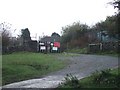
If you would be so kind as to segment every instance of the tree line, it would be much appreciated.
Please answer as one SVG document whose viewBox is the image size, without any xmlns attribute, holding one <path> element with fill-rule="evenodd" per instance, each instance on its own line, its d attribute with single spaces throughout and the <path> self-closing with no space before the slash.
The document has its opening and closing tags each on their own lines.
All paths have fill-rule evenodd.
<svg viewBox="0 0 120 90">
<path fill-rule="evenodd" d="M 14 30 L 13 30 L 11 24 L 7 23 L 8 22 L 4 22 L 0 24 L 0 39 L 2 43 L 0 45 L 2 46 L 0 46 L 2 49 L 2 53 L 4 54 L 5 53 L 9 53 L 13 50 L 10 49 L 14 49 L 12 48 L 16 47 L 18 48 L 21 49 L 19 48 L 24 49 L 26 45 L 26 41 L 27 42 L 31 41 L 30 32 L 28 28 L 22 29 L 21 30 L 21 34 L 17 36 L 19 37 L 15 38 L 17 37 L 12 37 L 11 31 L 16 31 Z"/>
<path fill-rule="evenodd" d="M 90 43 L 94 43 L 102 41 L 98 39 L 97 40 L 96 36 L 98 32 L 102 33 L 101 35 L 105 36 L 106 34 L 106 33 L 102 31 L 106 31 L 108 36 L 112 38 L 120 39 L 120 33 L 119 35 L 120 25 L 120 1 L 118 0 L 114 0 L 114 2 L 112 2 L 112 5 L 119 10 L 118 11 L 116 14 L 117 15 L 109 16 L 107 17 L 105 21 L 102 21 L 95 24 L 94 26 L 90 27 L 86 24 L 83 24 L 79 22 L 75 22 L 71 25 L 69 25 L 62 27 L 61 45 L 61 46 L 63 50 L 71 48 L 81 48 L 85 47 Z M 10 47 L 10 43 L 12 46 L 15 46 L 12 44 L 12 39 L 13 39 L 10 32 L 11 28 L 10 24 L 5 22 L 0 24 L 0 34 L 1 32 L 0 40 L 2 40 L 2 46 L 3 52 L 9 45 Z M 23 48 L 25 44 L 24 43 L 31 40 L 30 33 L 29 29 L 27 28 L 23 29 L 21 29 L 21 35 L 19 35 L 15 43 L 16 43 L 16 45 L 20 44 L 19 41 L 22 40 Z"/>
<path fill-rule="evenodd" d="M 107 34 L 110 38 L 114 38 L 119 39 L 120 37 L 117 24 L 117 15 L 113 15 L 115 16 L 111 16 L 107 17 L 105 21 L 102 21 L 95 24 L 94 26 L 90 27 L 89 26 L 85 24 L 81 24 L 80 22 L 73 23 L 72 25 L 69 25 L 62 28 L 63 33 L 61 38 L 61 42 L 63 46 L 63 48 L 68 49 L 66 48 L 70 48 L 79 47 L 77 48 L 85 47 L 90 43 L 102 42 L 98 39 L 97 38 L 97 33 L 102 32 L 102 34 L 104 37 Z M 105 33 L 102 31 L 106 31 L 108 33 Z"/>
<path fill-rule="evenodd" d="M 93 43 L 98 43 L 102 41 L 102 38 L 100 39 L 97 38 L 97 34 L 100 33 L 101 37 L 104 36 L 109 36 L 109 38 L 113 38 L 117 40 L 119 40 L 120 38 L 120 32 L 119 34 L 120 26 L 120 11 L 119 13 L 120 7 L 120 1 L 118 0 L 114 0 L 116 1 L 112 2 L 112 4 L 115 8 L 119 9 L 118 10 L 117 14 L 112 16 L 108 16 L 105 21 L 102 21 L 95 24 L 94 26 L 90 27 L 88 25 L 80 23 L 81 22 L 75 22 L 71 25 L 68 25 L 64 27 L 62 27 L 62 34 L 61 41 L 63 50 L 67 49 L 78 48 L 83 48 L 87 46 L 88 44 Z"/>
</svg>

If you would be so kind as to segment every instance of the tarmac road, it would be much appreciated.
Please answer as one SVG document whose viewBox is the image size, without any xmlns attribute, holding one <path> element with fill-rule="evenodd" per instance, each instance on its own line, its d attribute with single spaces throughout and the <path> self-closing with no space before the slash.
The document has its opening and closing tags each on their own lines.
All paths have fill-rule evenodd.
<svg viewBox="0 0 120 90">
<path fill-rule="evenodd" d="M 118 57 L 107 56 L 97 55 L 89 55 L 79 54 L 79 55 L 64 57 L 64 56 L 62 57 L 58 56 L 59 60 L 67 60 L 68 64 L 67 65 L 64 69 L 51 73 L 42 78 L 37 79 L 33 79 L 19 82 L 10 84 L 3 86 L 3 88 L 53 88 L 57 87 L 60 82 L 63 82 L 64 78 L 67 75 L 65 74 L 70 74 L 70 73 L 75 76 L 79 78 L 80 79 L 85 77 L 89 75 L 97 70 L 101 70 L 109 68 L 113 68 L 118 67 L 118 59 L 119 61 Z"/>
</svg>

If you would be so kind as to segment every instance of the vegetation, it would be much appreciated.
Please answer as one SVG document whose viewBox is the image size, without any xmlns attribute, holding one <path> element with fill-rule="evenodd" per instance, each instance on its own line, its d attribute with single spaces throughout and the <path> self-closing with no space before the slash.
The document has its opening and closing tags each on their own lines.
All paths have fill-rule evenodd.
<svg viewBox="0 0 120 90">
<path fill-rule="evenodd" d="M 106 55 L 118 57 L 120 56 L 120 53 L 116 52 L 112 50 L 110 51 L 102 51 L 104 52 L 100 51 L 95 53 L 95 54 L 100 55 Z"/>
<path fill-rule="evenodd" d="M 78 48 L 74 48 L 76 49 L 69 49 L 65 51 L 69 53 L 74 53 L 83 54 L 87 54 L 88 53 L 87 48 L 80 48 L 82 49 Z"/>
<path fill-rule="evenodd" d="M 19 81 L 33 78 L 42 77 L 44 75 L 53 71 L 55 71 L 64 67 L 64 62 L 56 59 L 53 55 L 45 54 L 25 52 L 21 52 L 19 53 L 15 53 L 7 55 L 3 55 L 2 66 L 3 85 L 10 83 Z"/>
<path fill-rule="evenodd" d="M 65 82 L 60 84 L 58 88 L 116 88 L 120 87 L 120 83 L 119 78 L 120 80 L 120 73 L 119 75 L 120 69 L 116 68 L 118 69 L 116 69 L 110 70 L 112 69 L 103 70 L 99 72 L 97 71 L 90 76 L 82 79 L 80 80 L 79 80 L 74 76 L 70 75 L 72 74 L 66 76 L 65 78 Z"/>
<path fill-rule="evenodd" d="M 54 71 L 64 67 L 63 61 L 57 61 L 53 55 L 34 53 L 23 52 L 21 53 L 15 53 L 8 55 L 3 55 L 3 64 L 2 70 L 3 76 L 3 85 L 14 82 L 28 79 L 40 77 L 52 71 Z M 112 16 L 108 16 L 105 21 L 103 21 L 96 23 L 93 27 L 89 27 L 89 26 L 85 24 L 81 24 L 80 22 L 76 22 L 71 25 L 68 25 L 62 28 L 61 46 L 63 51 L 74 53 L 82 53 L 86 54 L 87 52 L 87 47 L 89 43 L 93 43 L 102 42 L 102 39 L 98 39 L 97 37 L 97 33 L 101 33 L 101 35 L 106 36 L 110 36 L 108 37 L 113 38 L 120 39 L 120 35 L 118 30 L 120 29 L 120 12 L 118 12 L 116 15 Z M 80 83 L 77 78 L 72 76 L 73 75 L 66 75 L 68 76 L 64 79 L 68 82 L 64 85 L 66 85 L 69 87 L 105 87 L 105 86 L 109 87 L 111 86 L 116 87 L 119 82 L 117 82 L 117 79 L 119 79 L 119 75 L 115 73 L 111 73 L 115 71 L 108 70 L 107 71 L 103 71 L 96 73 L 91 76 L 81 80 L 80 79 Z M 2 37 L 2 48 L 3 54 L 7 51 L 11 41 L 11 36 L 10 32 L 11 30 L 11 26 L 8 25 L 10 24 L 5 23 L 1 23 L 0 26 L 0 30 L 1 32 L 0 41 Z M 15 44 L 21 44 L 22 41 L 22 43 L 23 49 L 29 46 L 27 43 L 27 42 L 31 40 L 30 33 L 28 28 L 24 28 L 26 29 L 22 29 L 21 32 L 22 34 L 17 39 L 21 41 L 15 42 Z M 103 54 L 101 55 L 107 54 L 114 55 L 118 55 L 118 54 L 111 50 L 112 51 L 99 52 L 96 54 Z M 120 1 L 118 0 L 114 0 L 113 4 L 116 9 L 117 7 L 119 11 L 120 10 Z M 56 33 L 54 33 L 50 36 L 61 36 Z M 102 31 L 106 31 L 108 33 L 102 33 Z M 68 53 L 67 56 L 69 56 Z M 12 47 L 14 46 L 13 44 Z"/>
<path fill-rule="evenodd" d="M 69 49 L 65 51 L 66 53 L 71 54 L 69 53 L 78 54 L 89 54 L 102 55 L 115 56 L 116 57 L 120 56 L 120 53 L 113 50 L 107 51 L 99 51 L 95 53 L 90 53 L 88 52 L 88 48 L 76 48 L 72 49 Z"/>
<path fill-rule="evenodd" d="M 77 77 L 71 75 L 73 74 L 67 74 L 65 78 L 64 82 L 59 84 L 60 85 L 59 88 L 63 88 L 61 87 L 66 88 L 81 88 L 81 86 L 79 80 L 78 81 Z"/>
<path fill-rule="evenodd" d="M 13 30 L 11 29 L 11 24 L 4 22 L 0 24 L 0 38 L 2 38 L 1 40 L 3 41 L 0 42 L 0 44 L 2 44 L 2 53 L 6 53 L 6 49 L 7 49 L 7 47 L 9 46 L 11 40 L 10 36 L 11 37 L 11 32 L 10 31 Z M 2 42 L 2 43 L 1 43 Z"/>
<path fill-rule="evenodd" d="M 85 34 L 87 31 L 89 27 L 85 24 L 82 24 L 79 22 L 75 23 L 73 23 L 73 24 L 62 28 L 63 32 L 63 34 L 61 38 L 62 48 L 66 49 L 70 49 L 76 47 L 83 47 L 87 45 L 87 43 L 85 43 L 89 40 L 88 39 L 85 35 Z"/>
<path fill-rule="evenodd" d="M 103 39 L 102 41 L 102 36 L 107 37 L 105 36 L 109 37 L 110 41 L 119 40 L 120 38 L 119 30 L 120 22 L 119 23 L 120 19 L 120 11 L 119 13 L 120 7 L 120 1 L 118 0 L 114 0 L 112 3 L 113 6 L 118 9 L 118 13 L 117 11 L 116 15 L 110 16 L 107 17 L 106 20 L 96 23 L 94 26 L 90 27 L 89 26 L 85 24 L 81 24 L 80 22 L 76 22 L 71 25 L 68 25 L 64 27 L 62 27 L 62 35 L 61 40 L 62 48 L 63 52 L 65 50 L 74 49 L 75 47 L 79 48 L 83 48 L 87 47 L 88 44 L 93 43 L 99 43 L 104 41 Z M 100 34 L 100 36 L 97 35 Z"/>
</svg>

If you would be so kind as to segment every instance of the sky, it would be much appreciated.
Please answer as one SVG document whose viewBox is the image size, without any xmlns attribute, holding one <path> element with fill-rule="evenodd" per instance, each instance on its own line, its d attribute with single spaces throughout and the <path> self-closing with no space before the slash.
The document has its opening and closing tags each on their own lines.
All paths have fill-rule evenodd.
<svg viewBox="0 0 120 90">
<path fill-rule="evenodd" d="M 39 35 L 40 36 L 46 35 L 50 36 L 53 32 L 59 33 L 61 36 L 62 27 L 64 27 L 68 25 L 71 25 L 72 23 L 80 21 L 82 24 L 86 24 L 90 26 L 91 26 L 98 22 L 103 21 L 105 20 L 107 16 L 111 16 L 115 14 L 115 10 L 116 11 L 112 5 L 106 3 L 113 1 L 114 0 L 0 0 L 0 23 L 5 22 L 12 24 L 12 28 L 16 29 L 16 31 L 11 33 L 15 33 L 12 35 L 19 35 L 21 29 L 28 28 L 31 34 L 32 39 L 37 39 L 33 37 L 37 37 L 38 40 Z"/>
</svg>

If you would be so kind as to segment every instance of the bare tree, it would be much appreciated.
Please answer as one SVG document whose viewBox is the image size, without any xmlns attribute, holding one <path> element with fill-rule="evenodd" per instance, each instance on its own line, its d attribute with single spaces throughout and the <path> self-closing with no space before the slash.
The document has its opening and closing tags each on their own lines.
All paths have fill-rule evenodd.
<svg viewBox="0 0 120 90">
<path fill-rule="evenodd" d="M 8 46 L 9 46 L 11 34 L 10 32 L 11 28 L 11 24 L 4 22 L 0 24 L 0 34 L 2 45 L 2 51 L 5 52 Z"/>
</svg>

